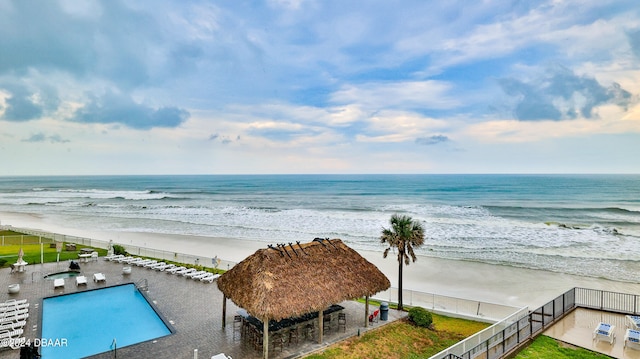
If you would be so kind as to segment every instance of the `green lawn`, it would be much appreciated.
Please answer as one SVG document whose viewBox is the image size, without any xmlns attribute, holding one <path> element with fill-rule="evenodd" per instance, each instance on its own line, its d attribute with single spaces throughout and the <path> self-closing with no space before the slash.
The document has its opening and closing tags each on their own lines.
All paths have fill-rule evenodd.
<svg viewBox="0 0 640 359">
<path fill-rule="evenodd" d="M 535 339 L 533 343 L 519 353 L 514 359 L 597 359 L 609 359 L 610 357 L 602 354 L 596 353 L 586 349 L 580 348 L 562 346 L 559 342 L 547 336 L 542 335 Z"/>
<path fill-rule="evenodd" d="M 40 263 L 41 259 L 41 245 L 38 243 L 40 239 L 36 236 L 29 236 L 19 233 L 11 231 L 0 231 L 0 236 L 3 240 L 3 245 L 0 246 L 0 267 L 7 267 L 16 262 L 18 257 L 18 252 L 22 249 L 24 253 L 23 259 L 30 264 Z M 42 246 L 44 262 L 55 262 L 57 259 L 57 253 L 56 248 L 50 248 L 50 243 L 55 243 L 47 239 L 43 239 L 44 245 Z M 78 260 L 78 254 L 84 246 L 76 245 L 76 251 L 66 251 L 64 245 L 59 260 L 63 261 L 71 259 Z M 100 256 L 106 255 L 107 250 L 94 248 L 94 250 L 98 252 Z"/>
<path fill-rule="evenodd" d="M 427 358 L 441 351 L 465 338 L 474 334 L 489 326 L 489 324 L 454 318 L 433 314 L 434 330 L 414 326 L 409 320 L 400 320 L 368 332 L 361 336 L 349 339 L 331 346 L 327 349 L 320 353 L 307 356 L 307 359 L 335 359 L 339 358 L 354 359 L 362 358 L 379 359 L 408 359 Z"/>
</svg>

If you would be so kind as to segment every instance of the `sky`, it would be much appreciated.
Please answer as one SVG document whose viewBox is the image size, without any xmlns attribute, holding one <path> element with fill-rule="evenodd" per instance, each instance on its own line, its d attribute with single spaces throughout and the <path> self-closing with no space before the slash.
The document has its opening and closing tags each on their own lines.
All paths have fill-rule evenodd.
<svg viewBox="0 0 640 359">
<path fill-rule="evenodd" d="M 151 0 L 146 1 L 4 0 L 0 4 L 0 175 L 207 174 L 370 173 L 640 173 L 640 8 L 636 0 L 513 0 L 380 1 L 304 0 L 231 1 Z"/>
</svg>

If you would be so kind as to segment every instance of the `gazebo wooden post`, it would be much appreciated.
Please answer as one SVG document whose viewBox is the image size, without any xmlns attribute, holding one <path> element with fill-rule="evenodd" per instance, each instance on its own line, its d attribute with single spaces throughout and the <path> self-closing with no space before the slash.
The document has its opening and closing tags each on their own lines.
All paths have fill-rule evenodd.
<svg viewBox="0 0 640 359">
<path fill-rule="evenodd" d="M 365 314 L 364 327 L 367 328 L 368 326 L 369 320 L 368 322 L 369 312 L 369 295 L 365 296 Z"/>
<path fill-rule="evenodd" d="M 226 307 L 227 299 L 226 295 L 223 294 L 223 298 L 222 315 L 222 329 L 225 329 L 226 325 Z"/>
<path fill-rule="evenodd" d="M 264 318 L 266 319 L 263 319 L 263 357 L 264 359 L 268 359 L 269 341 L 269 319 Z"/>
<path fill-rule="evenodd" d="M 321 344 L 323 340 L 323 330 L 324 332 L 323 323 L 323 310 L 320 310 L 318 313 L 318 329 L 319 327 L 318 334 L 318 344 Z"/>
</svg>

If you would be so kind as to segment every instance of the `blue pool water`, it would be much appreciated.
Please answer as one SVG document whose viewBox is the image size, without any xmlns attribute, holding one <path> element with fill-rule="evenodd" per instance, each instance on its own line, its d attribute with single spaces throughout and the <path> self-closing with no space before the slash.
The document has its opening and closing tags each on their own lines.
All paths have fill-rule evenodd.
<svg viewBox="0 0 640 359">
<path fill-rule="evenodd" d="M 123 285 L 47 298 L 43 299 L 42 314 L 42 334 L 43 342 L 55 344 L 51 346 L 42 346 L 41 353 L 43 359 L 70 358 L 79 358 L 112 350 L 112 344 L 115 338 L 118 348 L 169 335 L 171 331 L 145 298 L 133 284 Z"/>
</svg>

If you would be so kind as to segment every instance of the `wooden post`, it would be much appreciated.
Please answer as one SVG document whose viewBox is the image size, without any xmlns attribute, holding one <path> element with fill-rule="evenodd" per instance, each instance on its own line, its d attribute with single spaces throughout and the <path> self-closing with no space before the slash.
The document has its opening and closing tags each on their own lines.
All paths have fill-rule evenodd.
<svg viewBox="0 0 640 359">
<path fill-rule="evenodd" d="M 365 316 L 364 327 L 366 328 L 368 327 L 369 319 L 368 321 L 369 315 L 369 298 L 368 294 L 365 298 Z"/>
<path fill-rule="evenodd" d="M 323 330 L 324 332 L 323 323 L 323 312 L 321 309 L 318 313 L 318 344 L 321 344 L 323 340 Z"/>
<path fill-rule="evenodd" d="M 227 300 L 226 295 L 223 294 L 223 298 L 222 317 L 222 329 L 224 330 L 226 326 L 226 304 Z"/>
<path fill-rule="evenodd" d="M 270 319 L 267 318 L 263 319 L 263 357 L 264 359 L 268 359 L 269 341 L 269 320 Z"/>
</svg>

